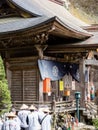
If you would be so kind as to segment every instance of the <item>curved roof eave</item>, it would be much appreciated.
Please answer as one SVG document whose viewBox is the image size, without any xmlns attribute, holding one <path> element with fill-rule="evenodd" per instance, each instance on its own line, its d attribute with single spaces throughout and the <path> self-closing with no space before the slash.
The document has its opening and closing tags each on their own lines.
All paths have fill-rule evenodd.
<svg viewBox="0 0 98 130">
<path fill-rule="evenodd" d="M 87 39 L 82 41 L 71 43 L 69 43 L 65 45 L 63 44 L 59 46 L 64 48 L 65 47 L 72 48 L 73 46 L 73 48 L 77 47 L 81 47 L 86 48 L 87 47 L 88 48 L 89 47 L 94 48 L 92 47 L 97 47 L 98 49 L 98 32 L 94 33 L 96 32 L 94 32 L 92 37 L 90 37 Z M 52 45 L 52 47 L 53 47 L 53 46 Z M 54 48 L 55 48 L 55 47 L 54 46 Z"/>
<path fill-rule="evenodd" d="M 35 5 L 33 7 L 32 4 L 30 4 L 29 5 L 28 0 L 25 2 L 27 3 L 25 3 L 20 0 L 19 3 L 19 4 L 16 2 L 12 0 L 7 0 L 8 2 L 9 3 L 10 3 L 15 6 L 28 13 L 33 16 L 42 16 L 42 14 L 40 10 L 35 10 L 39 7 Z M 21 4 L 21 2 L 22 2 L 22 3 Z M 27 8 L 28 7 L 30 8 Z"/>
<path fill-rule="evenodd" d="M 74 33 L 75 33 L 80 36 L 79 37 L 81 37 L 81 40 L 83 38 L 89 37 L 93 35 L 92 33 L 88 32 L 87 31 L 82 29 L 82 28 L 78 28 L 77 26 L 76 28 L 73 28 L 73 26 L 71 26 L 71 24 L 66 24 L 61 20 L 58 17 L 55 17 L 56 21 L 59 22 L 59 24 L 60 24 L 69 30 L 70 31 Z M 75 26 L 74 27 L 75 27 Z"/>
<path fill-rule="evenodd" d="M 70 44 L 73 46 L 86 47 L 88 47 L 89 44 L 89 47 L 93 47 L 94 46 L 98 47 L 98 32 L 94 32 L 92 37 L 89 38 L 84 41 L 78 42 L 79 43 Z"/>
<path fill-rule="evenodd" d="M 51 17 L 55 17 L 59 19 L 59 23 L 63 25 L 63 27 L 67 28 L 75 33 L 75 32 L 82 36 L 84 35 L 85 38 L 93 35 L 90 34 L 90 33 L 81 28 L 81 26 L 87 26 L 87 24 L 76 18 L 72 15 L 62 6 L 52 2 L 48 0 L 41 0 L 41 3 L 40 0 L 7 0 L 9 1 L 16 6 L 17 6 L 22 9 L 29 13 L 29 12 L 33 14 L 38 15 L 41 17 L 49 17 L 50 20 Z"/>
<path fill-rule="evenodd" d="M 57 33 L 59 34 L 61 30 L 61 32 L 62 36 L 64 37 L 68 36 L 68 34 L 66 34 L 66 31 L 69 31 L 69 35 L 71 37 L 72 36 L 74 38 L 83 39 L 91 36 L 91 34 L 90 33 L 86 33 L 86 31 L 84 30 L 79 30 L 77 31 L 72 28 L 61 21 L 60 20 L 59 18 L 55 17 L 47 18 L 49 17 L 41 16 L 43 17 L 29 18 L 14 18 L 16 19 L 12 18 L 8 19 L 9 18 L 2 20 L 4 19 L 0 19 L 0 34 L 4 35 L 5 34 L 11 34 L 21 32 L 28 30 L 31 30 L 34 32 L 35 29 L 42 26 L 46 25 L 47 24 L 52 23 L 50 28 L 50 30 L 53 25 L 55 28 L 55 29 L 51 31 L 51 35 L 53 31 L 54 32 L 58 29 L 60 28 L 57 26 L 55 26 L 55 23 L 58 23 L 58 25 L 63 27 L 63 31 L 61 28 L 60 31 Z M 33 30 L 32 29 L 34 29 L 34 30 Z"/>
<path fill-rule="evenodd" d="M 43 24 L 44 23 L 50 19 L 46 17 L 36 17 L 34 18 L 8 18 L 0 19 L 0 34 L 8 34 L 16 32 L 19 32 L 27 30 L 32 29 Z"/>
<path fill-rule="evenodd" d="M 42 1 L 38 0 L 7 0 L 10 2 L 21 9 L 29 13 L 40 15 L 40 16 L 45 15 L 49 17 L 56 17 L 54 16 L 60 17 L 64 19 L 66 19 L 71 22 L 78 26 L 88 26 L 88 24 L 73 16 L 65 7 L 55 3 L 49 0 L 40 0 Z"/>
</svg>

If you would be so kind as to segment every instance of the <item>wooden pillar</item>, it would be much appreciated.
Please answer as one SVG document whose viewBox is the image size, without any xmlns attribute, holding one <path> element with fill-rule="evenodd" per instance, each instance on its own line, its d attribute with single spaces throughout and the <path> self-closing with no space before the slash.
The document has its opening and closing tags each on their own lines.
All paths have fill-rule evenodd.
<svg viewBox="0 0 98 130">
<path fill-rule="evenodd" d="M 44 101 L 48 101 L 48 93 L 43 93 L 43 99 Z"/>
<path fill-rule="evenodd" d="M 81 105 L 84 106 L 85 105 L 84 100 L 85 102 L 85 68 L 84 59 L 80 61 L 79 69 L 80 75 L 80 81 L 81 95 Z"/>
<path fill-rule="evenodd" d="M 39 91 L 38 96 L 39 94 L 38 99 L 39 101 L 43 101 L 48 99 L 46 97 L 47 97 L 46 93 L 44 96 L 43 91 L 43 81 L 39 75 L 39 88 L 38 86 Z M 44 55 L 43 57 L 43 51 L 48 47 L 44 45 L 38 44 L 39 45 L 35 45 L 35 47 L 38 52 L 39 59 L 43 59 Z M 44 98 L 45 97 L 45 100 Z"/>
<path fill-rule="evenodd" d="M 25 88 L 24 83 L 25 82 L 24 79 L 24 71 L 21 71 L 21 75 L 22 83 L 21 81 L 22 85 L 21 83 L 22 87 L 22 101 L 24 101 L 25 97 L 24 96 L 25 92 Z"/>
<path fill-rule="evenodd" d="M 11 92 L 11 73 L 10 68 L 9 70 L 10 64 L 8 62 L 4 61 L 3 60 L 4 64 L 6 71 L 5 70 L 6 74 L 8 83 L 8 86 Z"/>
<path fill-rule="evenodd" d="M 38 99 L 40 102 L 43 102 L 43 81 L 39 75 L 39 89 L 38 87 L 39 91 L 39 95 L 38 93 L 39 96 Z"/>
</svg>

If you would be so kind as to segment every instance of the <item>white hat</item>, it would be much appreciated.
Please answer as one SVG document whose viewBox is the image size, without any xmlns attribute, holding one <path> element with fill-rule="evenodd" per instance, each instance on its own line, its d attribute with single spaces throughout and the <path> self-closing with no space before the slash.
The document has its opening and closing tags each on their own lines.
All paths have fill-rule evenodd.
<svg viewBox="0 0 98 130">
<path fill-rule="evenodd" d="M 43 109 L 45 108 L 42 107 L 38 109 L 39 111 L 43 112 Z"/>
<path fill-rule="evenodd" d="M 32 104 L 29 108 L 29 110 L 36 110 L 37 108 L 33 105 Z"/>
<path fill-rule="evenodd" d="M 16 117 L 16 115 L 12 112 L 11 112 L 7 114 L 7 117 Z"/>
<path fill-rule="evenodd" d="M 23 104 L 20 108 L 21 110 L 28 109 L 28 106 L 25 104 Z"/>
<path fill-rule="evenodd" d="M 43 112 L 45 112 L 49 113 L 50 112 L 49 108 L 45 108 L 44 107 Z"/>
</svg>

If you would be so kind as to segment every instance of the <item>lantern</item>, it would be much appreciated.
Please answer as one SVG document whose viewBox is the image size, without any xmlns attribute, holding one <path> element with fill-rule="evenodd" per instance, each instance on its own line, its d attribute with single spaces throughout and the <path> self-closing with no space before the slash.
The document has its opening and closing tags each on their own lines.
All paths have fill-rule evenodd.
<svg viewBox="0 0 98 130">
<path fill-rule="evenodd" d="M 63 91 L 64 89 L 64 82 L 63 81 L 59 81 L 59 87 L 60 91 Z"/>
<path fill-rule="evenodd" d="M 80 92 L 75 92 L 76 104 L 76 109 L 77 107 L 76 112 L 76 113 L 78 121 L 80 121 L 80 117 L 79 106 L 79 100 L 81 97 Z"/>
<path fill-rule="evenodd" d="M 75 92 L 75 97 L 76 99 L 80 99 L 81 97 L 80 92 Z"/>
<path fill-rule="evenodd" d="M 70 90 L 65 90 L 64 93 L 65 96 L 70 96 Z"/>
<path fill-rule="evenodd" d="M 43 93 L 49 93 L 50 91 L 50 78 L 45 78 L 43 81 Z"/>
</svg>

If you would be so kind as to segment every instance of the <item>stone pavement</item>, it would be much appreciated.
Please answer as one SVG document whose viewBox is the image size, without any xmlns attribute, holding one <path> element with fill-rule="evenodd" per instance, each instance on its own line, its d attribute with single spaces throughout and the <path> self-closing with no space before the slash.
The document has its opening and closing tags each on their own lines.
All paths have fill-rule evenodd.
<svg viewBox="0 0 98 130">
<path fill-rule="evenodd" d="M 75 124 L 74 129 L 71 128 L 71 130 L 92 130 L 96 130 L 94 126 L 90 125 L 87 125 L 81 122 L 80 121 L 77 127 Z M 61 128 L 55 129 L 56 128 L 52 128 L 52 130 L 63 130 Z"/>
<path fill-rule="evenodd" d="M 91 125 L 87 125 L 83 123 L 79 123 L 78 126 L 76 126 L 75 125 L 74 130 L 96 130 L 94 126 Z"/>
</svg>

